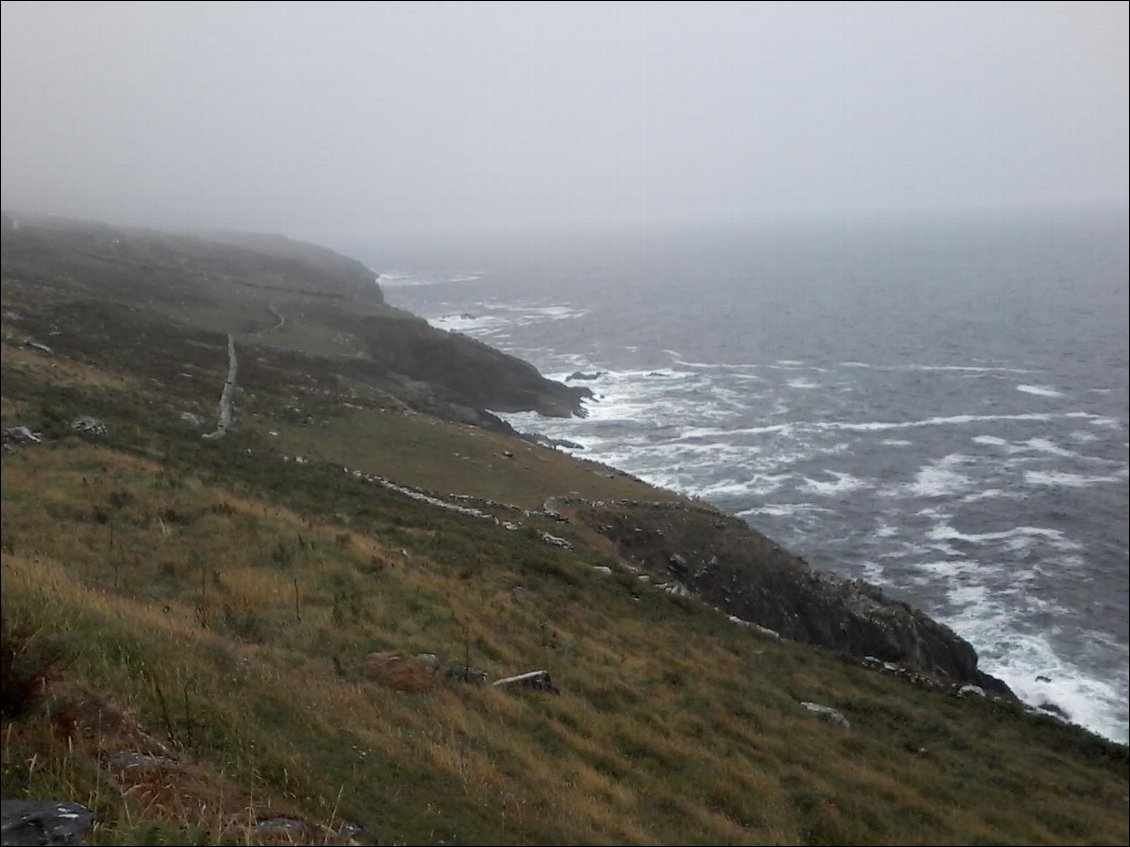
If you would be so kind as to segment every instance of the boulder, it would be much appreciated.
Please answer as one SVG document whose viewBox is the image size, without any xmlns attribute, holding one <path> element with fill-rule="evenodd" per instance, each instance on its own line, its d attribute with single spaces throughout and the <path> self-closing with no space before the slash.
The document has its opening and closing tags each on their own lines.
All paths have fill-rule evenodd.
<svg viewBox="0 0 1130 847">
<path fill-rule="evenodd" d="M 557 694 L 561 693 L 559 689 L 554 685 L 547 670 L 537 670 L 497 680 L 492 685 L 493 687 L 510 688 L 514 687 L 525 688 Z"/>
<path fill-rule="evenodd" d="M 802 701 L 800 705 L 816 716 L 825 721 L 839 725 L 849 729 L 851 724 L 843 714 L 837 710 L 833 708 L 812 702 Z"/>
<path fill-rule="evenodd" d="M 96 436 L 102 436 L 108 433 L 108 427 L 104 422 L 91 416 L 84 415 L 77 417 L 70 422 L 71 429 L 84 434 Z"/>
<path fill-rule="evenodd" d="M 4 799 L 0 804 L 0 843 L 7 845 L 83 845 L 87 843 L 87 836 L 94 820 L 94 813 L 91 809 L 73 802 L 38 800 L 14 800 Z"/>
<path fill-rule="evenodd" d="M 9 428 L 4 428 L 2 432 L 2 443 L 7 444 L 30 443 L 38 444 L 43 442 L 43 438 L 42 434 L 33 432 L 27 427 L 23 425 Z"/>
</svg>

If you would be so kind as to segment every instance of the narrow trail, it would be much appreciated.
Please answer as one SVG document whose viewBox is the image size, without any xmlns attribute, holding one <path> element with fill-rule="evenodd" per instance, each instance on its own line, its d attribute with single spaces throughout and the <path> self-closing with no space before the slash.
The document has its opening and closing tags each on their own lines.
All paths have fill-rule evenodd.
<svg viewBox="0 0 1130 847">
<path fill-rule="evenodd" d="M 216 431 L 201 436 L 205 439 L 216 440 L 223 437 L 231 426 L 233 415 L 233 402 L 238 366 L 238 361 L 236 356 L 234 335 L 228 333 L 228 344 L 229 366 L 227 377 L 223 386 L 219 402 L 219 414 Z"/>
</svg>

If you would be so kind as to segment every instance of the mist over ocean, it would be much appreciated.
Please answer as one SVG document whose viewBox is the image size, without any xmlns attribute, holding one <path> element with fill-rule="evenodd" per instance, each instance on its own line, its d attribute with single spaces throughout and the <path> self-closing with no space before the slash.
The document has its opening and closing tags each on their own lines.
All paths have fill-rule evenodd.
<svg viewBox="0 0 1130 847">
<path fill-rule="evenodd" d="M 1048 216 L 939 216 L 933 219 L 657 228 L 494 243 L 457 256 L 403 257 L 379 269 L 388 301 L 531 361 L 549 375 L 593 390 L 586 419 L 549 420 L 530 415 L 507 415 L 514 426 L 582 444 L 580 454 L 710 502 L 741 517 L 819 567 L 879 584 L 891 595 L 920 606 L 974 644 L 984 669 L 1004 679 L 1028 703 L 1052 702 L 1082 725 L 1125 744 L 1128 722 L 1128 268 L 1126 215 L 1119 213 Z"/>
</svg>

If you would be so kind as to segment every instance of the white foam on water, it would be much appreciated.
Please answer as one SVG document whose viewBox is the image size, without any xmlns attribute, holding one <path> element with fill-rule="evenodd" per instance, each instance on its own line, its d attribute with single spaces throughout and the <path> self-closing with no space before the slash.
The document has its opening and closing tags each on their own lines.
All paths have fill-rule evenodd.
<svg viewBox="0 0 1130 847">
<path fill-rule="evenodd" d="M 1056 471 L 1024 471 L 1024 483 L 1032 485 L 1060 486 L 1072 488 L 1078 488 L 1107 483 L 1116 483 L 1128 479 L 1128 470 L 1124 468 L 1117 473 L 1104 476 L 1098 476 Z"/>
<path fill-rule="evenodd" d="M 1011 550 L 1022 550 L 1039 538 L 1061 550 L 1081 550 L 1081 545 L 1066 538 L 1061 530 L 1040 527 L 1022 526 L 1003 531 L 980 533 L 963 533 L 947 523 L 943 522 L 936 525 L 927 533 L 927 537 L 935 541 L 959 540 L 971 543 L 1005 542 L 1005 546 Z"/>
<path fill-rule="evenodd" d="M 929 497 L 949 497 L 958 493 L 973 483 L 970 478 L 954 469 L 972 461 L 970 457 L 960 454 L 951 454 L 936 462 L 931 463 L 920 468 L 913 482 L 905 486 L 906 491 L 916 496 Z"/>
<path fill-rule="evenodd" d="M 1089 415 L 1085 413 L 1074 413 L 1070 416 L 1086 416 L 1092 419 L 1088 422 L 1093 426 L 1097 426 L 1107 428 L 1117 428 L 1125 425 L 1123 423 L 1113 418 L 1103 416 Z"/>
<path fill-rule="evenodd" d="M 1059 397 L 1063 396 L 1061 392 L 1053 388 L 1046 386 L 1023 384 L 1015 386 L 1017 391 L 1038 396 L 1049 397 Z"/>
<path fill-rule="evenodd" d="M 874 535 L 880 538 L 888 538 L 896 536 L 898 534 L 899 530 L 895 527 L 880 521 L 878 528 L 875 530 Z"/>
<path fill-rule="evenodd" d="M 1035 370 L 1019 368 L 990 366 L 966 366 L 944 365 L 912 365 L 901 366 L 901 369 L 920 371 L 944 371 L 978 373 L 990 373 L 994 372 L 1007 373 L 1039 373 Z"/>
<path fill-rule="evenodd" d="M 798 360 L 777 360 L 775 364 L 788 367 L 801 367 L 805 366 L 805 362 Z"/>
<path fill-rule="evenodd" d="M 1081 430 L 1075 430 L 1070 432 L 1068 437 L 1073 441 L 1084 443 L 1094 442 L 1099 440 L 1099 437 L 1093 433 Z"/>
<path fill-rule="evenodd" d="M 980 606 L 969 606 L 954 617 L 947 617 L 944 622 L 963 634 L 978 650 L 980 669 L 1002 679 L 1025 704 L 1036 707 L 1049 702 L 1063 709 L 1071 721 L 1119 743 L 1126 744 L 1128 739 L 1126 694 L 1128 683 L 1127 663 L 1124 658 L 1121 671 L 1110 677 L 1090 675 L 1060 657 L 1045 635 L 1018 633 L 1010 619 L 1009 613 L 996 604 L 986 603 Z M 1104 643 L 1104 647 L 1113 647 L 1126 653 L 1126 647 Z M 1094 632 L 1095 640 L 1106 642 L 1106 637 Z"/>
<path fill-rule="evenodd" d="M 865 362 L 852 361 L 847 361 L 839 363 L 839 367 L 858 368 L 870 368 L 873 366 Z"/>
<path fill-rule="evenodd" d="M 1017 492 L 1010 492 L 1000 489 L 987 489 L 979 492 L 967 495 L 961 498 L 961 503 L 972 503 L 988 499 L 998 499 L 1002 498 L 1015 499 L 1024 496 Z"/>
<path fill-rule="evenodd" d="M 1095 418 L 1101 420 L 1109 420 L 1083 411 L 1056 414 L 1044 413 L 1028 413 L 989 415 L 958 415 L 899 422 L 881 421 L 857 422 L 834 421 L 814 422 L 796 422 L 731 429 L 703 428 L 697 430 L 697 434 L 704 437 L 726 436 L 746 434 L 762 434 L 782 431 L 786 428 L 817 432 L 826 431 L 877 432 L 935 426 L 962 425 L 981 422 L 1004 421 L 1027 421 L 1046 422 L 1061 418 Z"/>
<path fill-rule="evenodd" d="M 781 517 L 789 517 L 803 514 L 820 513 L 829 513 L 834 510 L 808 503 L 782 503 L 778 504 L 767 504 L 737 512 L 736 517 L 762 516 Z"/>
<path fill-rule="evenodd" d="M 913 446 L 913 442 L 907 440 L 895 439 L 883 439 L 880 443 L 885 446 L 892 447 L 908 447 Z"/>
<path fill-rule="evenodd" d="M 446 315 L 431 319 L 427 322 L 434 328 L 451 332 L 456 332 L 469 335 L 486 334 L 492 334 L 501 330 L 510 324 L 505 320 L 493 315 L 476 316 L 469 314 L 460 314 L 456 315 Z"/>
<path fill-rule="evenodd" d="M 1023 442 L 1023 446 L 1031 450 L 1041 452 L 1048 453 L 1062 457 L 1078 457 L 1077 453 L 1060 447 L 1049 439 L 1039 438 L 1034 438 Z"/>
<path fill-rule="evenodd" d="M 380 286 L 392 288 L 403 287 L 416 287 L 452 283 L 459 283 L 472 282 L 481 279 L 485 272 L 476 272 L 461 274 L 449 275 L 424 272 L 405 272 L 393 270 L 376 273 L 376 281 Z"/>
<path fill-rule="evenodd" d="M 831 481 L 819 480 L 804 476 L 801 490 L 819 496 L 837 496 L 866 487 L 867 483 L 847 473 L 832 471 L 825 471 L 827 475 L 835 478 Z"/>
<path fill-rule="evenodd" d="M 819 384 L 803 378 L 795 378 L 787 381 L 787 387 L 795 389 L 815 389 L 820 387 Z"/>
<path fill-rule="evenodd" d="M 971 440 L 975 443 L 1008 448 L 1010 443 L 1005 439 L 999 437 L 988 435 L 980 435 L 978 436 L 974 436 Z"/>
</svg>

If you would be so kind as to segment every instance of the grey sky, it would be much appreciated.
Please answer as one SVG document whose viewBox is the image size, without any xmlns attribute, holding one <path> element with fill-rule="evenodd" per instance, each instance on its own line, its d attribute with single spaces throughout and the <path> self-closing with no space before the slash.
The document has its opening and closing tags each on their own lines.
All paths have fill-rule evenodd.
<svg viewBox="0 0 1130 847">
<path fill-rule="evenodd" d="M 844 210 L 981 205 L 1126 204 L 1128 185 L 1128 4 L 655 4 L 80 4 L 3 3 L 3 205 L 135 223 L 252 228 L 341 243 L 374 232 L 405 234 L 618 221 L 740 218 Z"/>
</svg>

